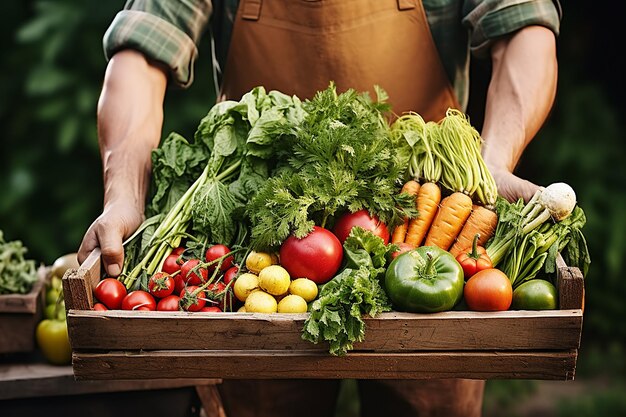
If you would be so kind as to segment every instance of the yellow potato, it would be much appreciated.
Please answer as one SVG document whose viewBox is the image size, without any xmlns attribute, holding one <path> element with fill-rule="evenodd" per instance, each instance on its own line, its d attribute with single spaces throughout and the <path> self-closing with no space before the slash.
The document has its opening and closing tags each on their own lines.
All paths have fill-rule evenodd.
<svg viewBox="0 0 626 417">
<path fill-rule="evenodd" d="M 258 290 L 251 293 L 247 298 L 244 305 L 246 312 L 269 313 L 276 313 L 277 309 L 277 302 L 273 296 L 261 290 Z"/>
<path fill-rule="evenodd" d="M 259 280 L 257 276 L 253 274 L 249 273 L 242 274 L 236 279 L 233 287 L 236 298 L 241 301 L 246 301 L 246 299 L 249 295 L 251 293 L 259 288 Z"/>
<path fill-rule="evenodd" d="M 253 273 L 258 274 L 265 268 L 271 265 L 278 264 L 278 258 L 273 254 L 268 253 L 264 252 L 259 252 L 251 251 L 246 258 L 246 267 L 249 271 Z"/>
<path fill-rule="evenodd" d="M 288 292 L 291 281 L 289 273 L 282 267 L 278 265 L 271 265 L 261 270 L 259 274 L 259 287 L 272 295 L 279 296 Z"/>
<path fill-rule="evenodd" d="M 303 313 L 307 312 L 307 304 L 305 300 L 301 297 L 297 295 L 290 294 L 283 298 L 278 304 L 277 309 L 278 313 Z"/>
<path fill-rule="evenodd" d="M 317 297 L 318 293 L 318 287 L 316 283 L 309 279 L 305 278 L 299 278 L 292 281 L 289 288 L 289 293 L 291 294 L 298 295 L 304 299 L 307 303 L 313 301 Z"/>
</svg>

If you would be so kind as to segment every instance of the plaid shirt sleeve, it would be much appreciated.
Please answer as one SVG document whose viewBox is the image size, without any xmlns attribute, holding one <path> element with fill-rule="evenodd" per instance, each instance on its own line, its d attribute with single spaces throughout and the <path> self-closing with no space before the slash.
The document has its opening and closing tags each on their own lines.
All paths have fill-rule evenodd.
<svg viewBox="0 0 626 417">
<path fill-rule="evenodd" d="M 472 52 L 478 56 L 487 56 L 492 43 L 498 38 L 512 33 L 526 26 L 539 25 L 551 29 L 557 36 L 559 32 L 561 10 L 558 1 L 548 0 L 465 0 L 463 9 L 463 25 L 470 30 L 470 43 Z"/>
<path fill-rule="evenodd" d="M 104 35 L 103 44 L 106 58 L 110 59 L 117 51 L 124 49 L 135 49 L 143 53 L 149 58 L 162 63 L 170 69 L 171 80 L 182 87 L 188 87 L 193 82 L 193 65 L 198 53 L 197 44 L 207 24 L 212 9 L 210 0 L 182 0 L 170 1 L 148 0 L 128 0 L 124 10 L 118 13 Z"/>
</svg>

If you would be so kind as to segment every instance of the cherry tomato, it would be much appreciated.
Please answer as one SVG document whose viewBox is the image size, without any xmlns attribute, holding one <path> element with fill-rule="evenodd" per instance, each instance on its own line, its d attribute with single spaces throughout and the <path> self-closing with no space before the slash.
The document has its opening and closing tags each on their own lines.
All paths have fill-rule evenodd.
<svg viewBox="0 0 626 417">
<path fill-rule="evenodd" d="M 371 216 L 367 210 L 363 209 L 352 213 L 347 213 L 340 217 L 333 228 L 333 233 L 338 237 L 339 241 L 343 244 L 350 233 L 353 227 L 358 226 L 373 233 L 373 234 L 382 238 L 385 244 L 389 244 L 390 235 L 387 226 L 379 220 L 377 216 Z"/>
<path fill-rule="evenodd" d="M 179 256 L 185 251 L 185 247 L 181 247 L 183 246 L 175 248 L 172 252 L 172 254 Z"/>
<path fill-rule="evenodd" d="M 97 300 L 110 309 L 119 309 L 123 300 L 127 295 L 127 291 L 124 285 L 118 280 L 114 278 L 105 278 L 98 283 L 94 290 L 94 294 Z"/>
<path fill-rule="evenodd" d="M 171 275 L 172 275 L 177 272 L 181 269 L 181 264 L 179 259 L 179 255 L 173 253 L 166 257 L 166 258 L 161 269 L 162 269 L 162 271 Z"/>
<path fill-rule="evenodd" d="M 177 274 L 174 278 L 175 285 L 173 293 L 178 294 L 183 290 L 186 284 L 181 274 Z"/>
<path fill-rule="evenodd" d="M 145 311 L 154 311 L 156 308 L 156 302 L 153 296 L 147 292 L 142 290 L 139 290 L 130 292 L 123 300 L 122 303 L 122 310 Z"/>
<path fill-rule="evenodd" d="M 148 286 L 149 291 L 152 296 L 159 298 L 163 298 L 168 296 L 172 294 L 175 288 L 175 282 L 173 278 L 168 274 L 164 272 L 157 272 L 149 279 Z"/>
<path fill-rule="evenodd" d="M 157 311 L 180 311 L 179 303 L 181 299 L 178 295 L 170 295 L 165 297 L 158 302 L 157 307 Z"/>
<path fill-rule="evenodd" d="M 230 249 L 226 246 L 221 244 L 217 244 L 208 248 L 205 254 L 205 258 L 206 262 L 211 262 L 215 261 L 225 255 L 230 253 Z M 234 256 L 229 256 L 224 258 L 220 267 L 220 270 L 225 271 L 231 267 L 234 260 Z"/>
<path fill-rule="evenodd" d="M 412 245 L 404 242 L 402 242 L 395 244 L 398 246 L 398 250 L 394 251 L 396 252 L 391 253 L 391 258 L 394 259 L 399 255 L 416 248 Z"/>
<path fill-rule="evenodd" d="M 180 304 L 183 309 L 189 311 L 198 311 L 205 306 L 206 302 L 206 295 L 203 290 L 194 295 L 193 292 L 199 288 L 198 286 L 188 286 L 182 290 L 180 294 L 181 300 Z"/>
<path fill-rule="evenodd" d="M 509 278 L 500 270 L 493 268 L 482 270 L 474 274 L 466 283 L 464 289 L 464 298 L 469 308 L 475 311 L 503 311 L 509 309 L 512 301 L 512 287 Z"/>
<path fill-rule="evenodd" d="M 104 304 L 100 303 L 95 303 L 93 306 L 93 310 L 96 311 L 107 311 L 109 310 Z"/>
<path fill-rule="evenodd" d="M 305 238 L 299 239 L 292 235 L 286 239 L 281 246 L 280 251 L 280 260 L 281 264 L 288 272 L 292 278 L 308 278 L 319 284 L 322 284 L 330 280 L 336 273 L 341 265 L 343 257 L 343 248 L 338 238 L 328 230 L 314 225 L 313 229 Z"/>
<path fill-rule="evenodd" d="M 492 262 L 484 247 L 478 245 L 477 243 L 480 236 L 478 233 L 474 235 L 472 247 L 467 248 L 456 257 L 457 261 L 461 264 L 464 272 L 464 276 L 466 280 L 481 270 L 493 268 Z"/>
<path fill-rule="evenodd" d="M 224 277 L 223 280 L 224 284 L 228 285 L 230 282 L 234 280 L 239 270 L 238 266 L 232 266 L 224 273 Z"/>
<path fill-rule="evenodd" d="M 222 312 L 222 311 L 219 307 L 215 306 L 206 306 L 199 310 L 201 312 Z"/>
<path fill-rule="evenodd" d="M 208 270 L 205 268 L 195 268 L 201 262 L 197 259 L 192 259 L 185 262 L 181 267 L 181 274 L 184 280 L 187 285 L 198 285 L 203 283 L 207 281 L 208 275 Z"/>
</svg>

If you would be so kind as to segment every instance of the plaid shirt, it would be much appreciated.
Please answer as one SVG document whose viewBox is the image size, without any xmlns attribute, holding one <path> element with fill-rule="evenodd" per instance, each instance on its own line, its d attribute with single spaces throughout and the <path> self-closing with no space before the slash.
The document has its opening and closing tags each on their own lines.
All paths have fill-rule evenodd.
<svg viewBox="0 0 626 417">
<path fill-rule="evenodd" d="M 137 49 L 150 58 L 163 63 L 170 69 L 171 79 L 184 88 L 193 82 L 193 63 L 198 53 L 197 46 L 206 28 L 210 27 L 215 51 L 215 66 L 217 70 L 224 65 L 238 0 L 215 0 L 212 5 L 210 0 L 128 0 L 124 10 L 117 14 L 104 36 L 105 54 L 108 60 L 116 51 L 126 48 Z M 445 69 L 462 106 L 466 107 L 468 96 L 469 56 L 470 50 L 476 57 L 487 57 L 492 42 L 528 25 L 540 25 L 549 28 L 558 36 L 560 20 L 560 7 L 557 0 L 422 0 L 433 37 Z"/>
</svg>

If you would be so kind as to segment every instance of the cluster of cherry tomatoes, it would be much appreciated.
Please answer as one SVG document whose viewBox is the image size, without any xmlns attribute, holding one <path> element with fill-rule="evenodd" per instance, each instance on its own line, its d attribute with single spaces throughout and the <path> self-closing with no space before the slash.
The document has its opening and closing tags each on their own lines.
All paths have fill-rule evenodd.
<svg viewBox="0 0 626 417">
<path fill-rule="evenodd" d="M 240 269 L 234 263 L 234 259 L 229 248 L 224 245 L 218 244 L 208 248 L 203 259 L 183 259 L 184 248 L 180 247 L 174 250 L 166 259 L 160 271 L 150 277 L 147 286 L 147 291 L 139 290 L 128 292 L 122 282 L 114 278 L 106 278 L 100 281 L 94 290 L 94 295 L 98 302 L 94 306 L 94 310 L 113 310 L 117 309 L 147 311 L 177 311 L 181 310 L 190 311 L 218 312 L 232 310 L 233 298 L 231 284 Z"/>
</svg>

